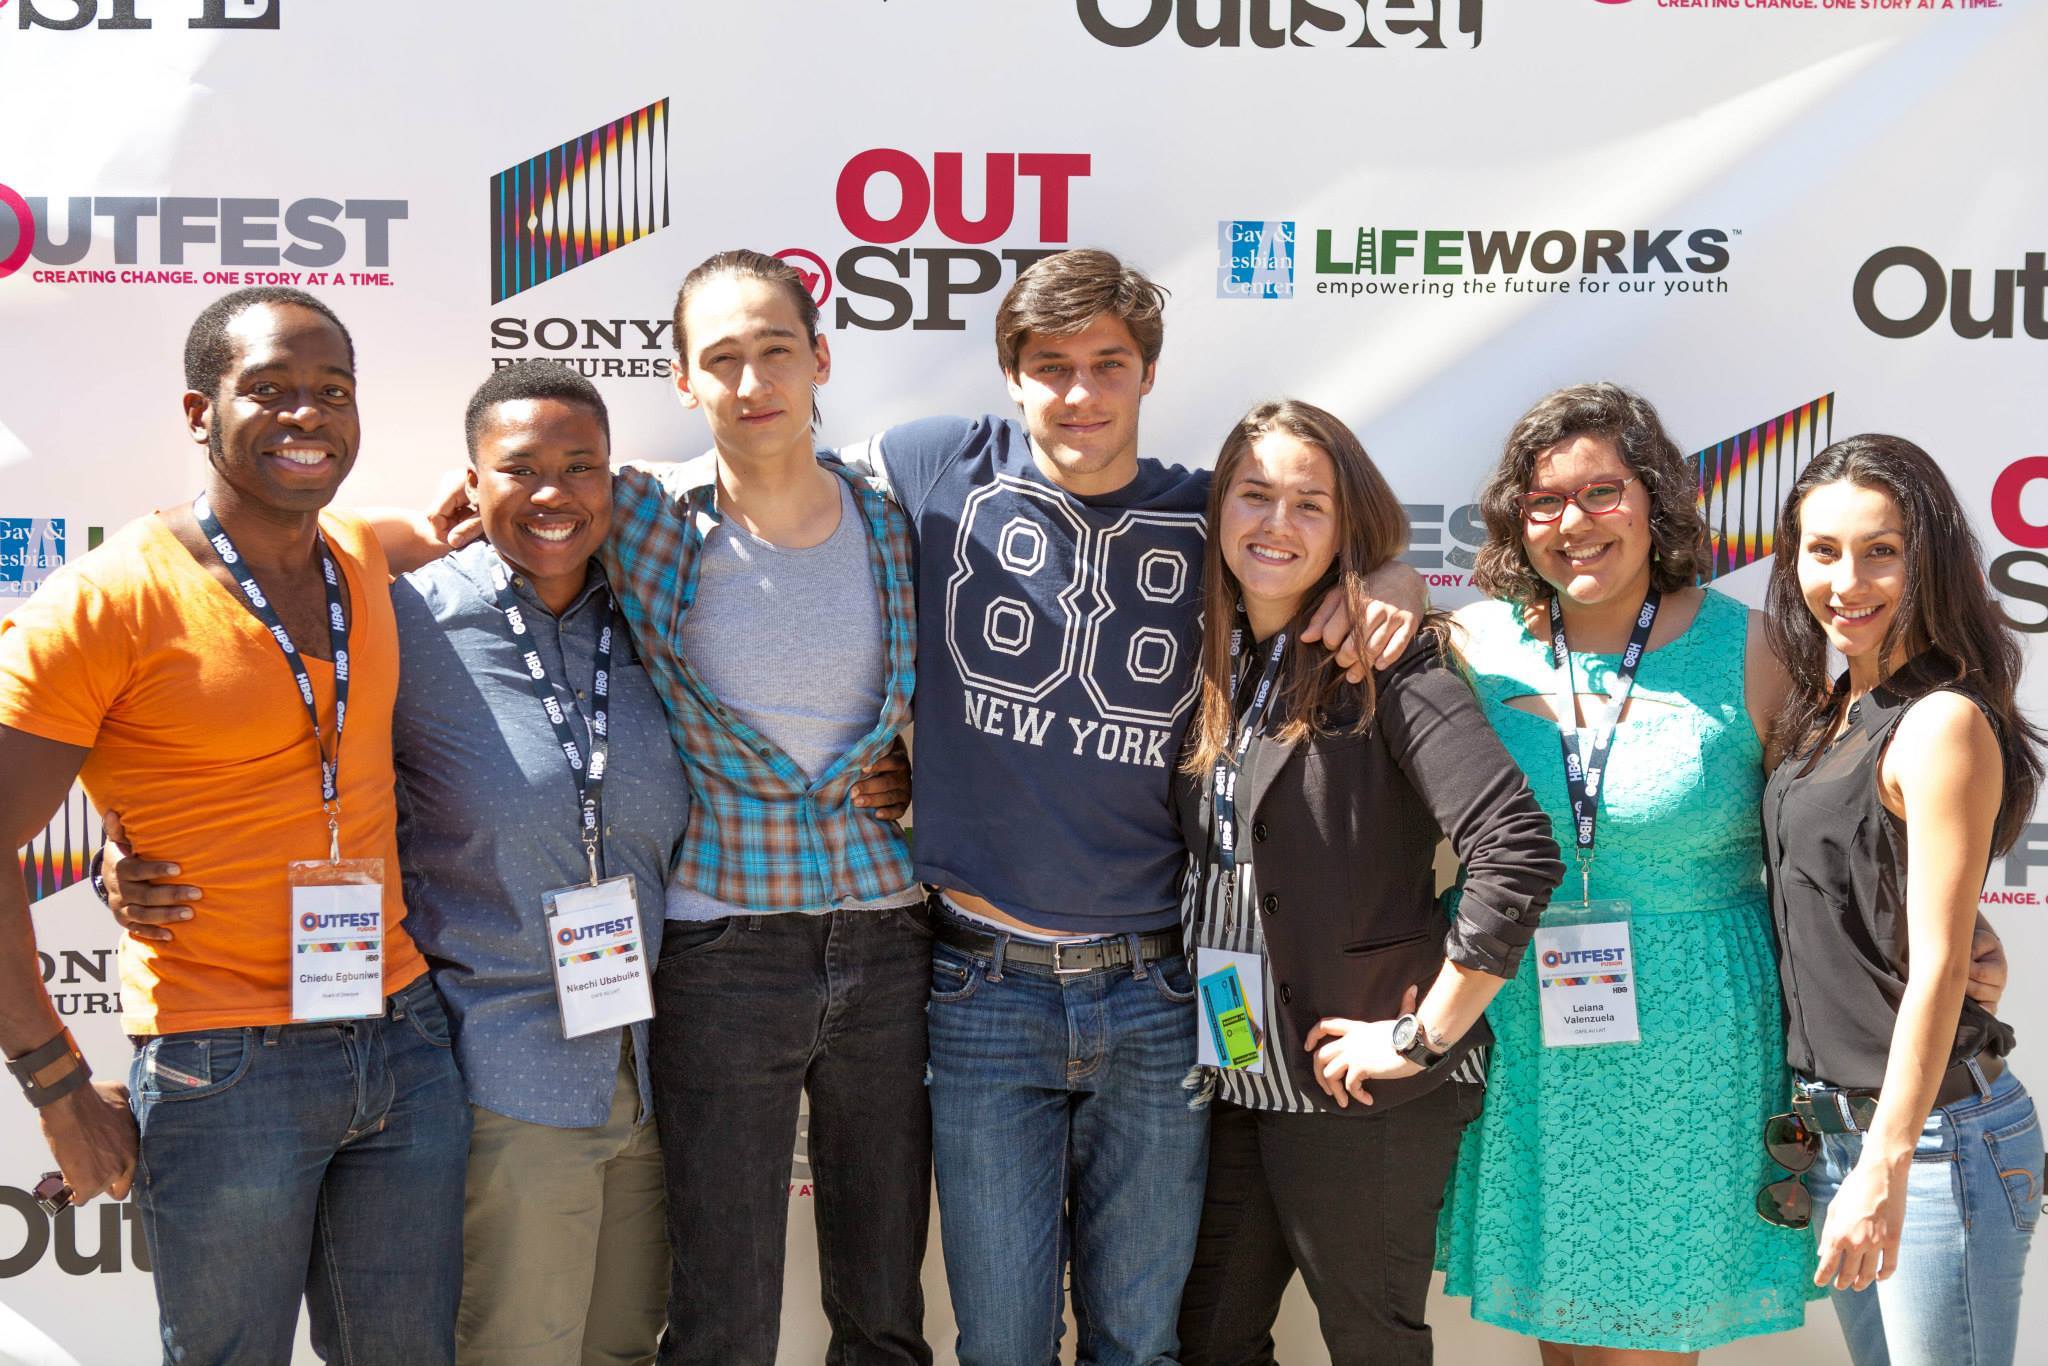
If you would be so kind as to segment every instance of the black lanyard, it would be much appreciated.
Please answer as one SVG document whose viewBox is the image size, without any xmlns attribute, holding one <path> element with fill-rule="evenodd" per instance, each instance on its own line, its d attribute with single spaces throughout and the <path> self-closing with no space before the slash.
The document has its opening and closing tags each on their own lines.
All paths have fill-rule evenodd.
<svg viewBox="0 0 2048 1366">
<path fill-rule="evenodd" d="M 1243 718 L 1215 762 L 1212 777 L 1213 817 L 1218 858 L 1226 880 L 1226 896 L 1234 895 L 1237 840 L 1236 784 L 1250 747 L 1260 731 L 1274 693 L 1279 668 L 1288 640 L 1288 632 L 1280 631 L 1274 637 L 1253 698 Z M 1242 678 L 1239 667 L 1249 630 L 1241 622 L 1232 632 L 1229 670 L 1231 705 L 1234 709 Z"/>
<path fill-rule="evenodd" d="M 1576 693 L 1560 601 L 1553 591 L 1549 605 L 1553 660 L 1557 676 L 1560 737 L 1576 839 L 1576 859 L 1582 880 L 1582 900 L 1589 900 L 1590 864 L 1593 859 L 1599 795 L 1609 750 L 1622 713 L 1632 692 L 1637 671 L 1661 603 L 1661 593 L 1653 587 L 1645 598 L 1616 674 L 1617 685 L 1607 716 L 1595 726 L 1589 751 L 1582 752 L 1576 724 Z"/>
<path fill-rule="evenodd" d="M 213 512 L 203 492 L 190 505 L 197 524 L 236 581 L 251 612 L 276 640 L 293 674 L 312 727 L 319 758 L 323 812 L 327 815 L 330 835 L 330 861 L 339 862 L 339 824 L 338 771 L 350 683 L 349 634 L 341 588 L 341 573 L 324 536 L 316 530 L 316 544 L 321 558 L 334 677 L 334 722 L 331 754 L 323 743 L 316 701 L 308 671 L 286 627 L 252 575 L 245 570 L 240 554 Z"/>
<path fill-rule="evenodd" d="M 608 702 L 613 636 L 619 620 L 615 601 L 608 589 L 605 595 L 606 617 L 600 627 L 595 655 L 591 713 L 589 720 L 590 751 L 587 763 L 553 688 L 538 650 L 530 643 L 522 609 L 508 594 L 509 577 L 501 562 L 493 565 L 492 604 L 502 612 L 515 648 L 520 649 L 532 689 L 552 727 L 557 742 L 569 764 L 576 785 L 581 817 L 580 835 L 589 865 L 592 886 L 598 881 L 601 826 L 601 794 L 608 750 Z"/>
</svg>

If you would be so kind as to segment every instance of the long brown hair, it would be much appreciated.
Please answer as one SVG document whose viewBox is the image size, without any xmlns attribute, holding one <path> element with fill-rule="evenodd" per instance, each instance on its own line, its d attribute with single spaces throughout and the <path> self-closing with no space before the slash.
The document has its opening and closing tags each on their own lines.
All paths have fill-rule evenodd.
<svg viewBox="0 0 2048 1366">
<path fill-rule="evenodd" d="M 1409 522 L 1396 496 L 1351 429 L 1329 412 L 1296 399 L 1258 404 L 1231 429 L 1217 457 L 1208 504 L 1208 534 L 1203 565 L 1204 628 L 1200 694 L 1182 766 L 1189 774 L 1205 773 L 1228 746 L 1234 721 L 1229 639 L 1236 622 L 1240 587 L 1224 560 L 1220 528 L 1222 507 L 1258 439 L 1278 431 L 1325 451 L 1333 465 L 1338 546 L 1330 568 L 1307 594 L 1290 630 L 1288 668 L 1271 710 L 1281 720 L 1275 736 L 1283 743 L 1296 743 L 1311 733 L 1328 733 L 1329 719 L 1349 692 L 1362 693 L 1360 718 L 1346 730 L 1361 733 L 1370 727 L 1376 695 L 1371 675 L 1354 690 L 1331 650 L 1298 645 L 1298 629 L 1333 584 L 1342 587 L 1353 622 L 1362 621 L 1368 599 L 1364 578 L 1406 549 Z M 1442 629 L 1432 620 L 1429 631 L 1439 649 Z M 1430 648 L 1432 641 L 1419 640 L 1409 648 Z"/>
<path fill-rule="evenodd" d="M 1652 585 L 1665 594 L 1693 584 L 1709 565 L 1707 524 L 1698 506 L 1698 480 L 1648 400 L 1611 382 L 1572 385 L 1544 396 L 1517 421 L 1478 497 L 1488 536 L 1476 557 L 1472 584 L 1489 596 L 1526 606 L 1545 600 L 1549 589 L 1528 559 L 1518 496 L 1529 490 L 1537 458 L 1545 451 L 1582 435 L 1608 439 L 1649 495 Z"/>
<path fill-rule="evenodd" d="M 1803 503 L 1812 490 L 1840 481 L 1887 493 L 1901 513 L 1904 535 L 1905 589 L 1878 653 L 1881 667 L 1898 651 L 1934 657 L 1935 684 L 1956 683 L 1988 708 L 2002 759 L 2003 798 L 1992 853 L 2005 854 L 2031 818 L 2043 769 L 2039 752 L 2044 736 L 2020 711 L 2015 698 L 2024 656 L 2011 623 L 1989 593 L 1981 567 L 1983 554 L 1959 501 L 1938 464 L 1919 446 L 1895 435 L 1861 434 L 1836 442 L 1816 455 L 1794 483 L 1781 512 L 1767 593 L 1769 645 L 1792 679 L 1792 693 L 1776 722 L 1775 735 L 1787 754 L 1802 754 L 1825 737 L 1837 720 L 1839 701 L 1828 671 L 1827 637 L 1805 601 L 1798 574 Z"/>
</svg>

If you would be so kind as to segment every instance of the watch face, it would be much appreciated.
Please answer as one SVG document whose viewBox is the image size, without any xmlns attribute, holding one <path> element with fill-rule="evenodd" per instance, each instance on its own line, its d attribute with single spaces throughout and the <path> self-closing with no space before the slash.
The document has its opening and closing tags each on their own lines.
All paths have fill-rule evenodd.
<svg viewBox="0 0 2048 1366">
<path fill-rule="evenodd" d="M 1411 1014 L 1402 1017 L 1396 1021 L 1391 1036 L 1391 1043 L 1396 1053 L 1405 1053 L 1413 1046 L 1419 1031 L 1419 1018 Z"/>
</svg>

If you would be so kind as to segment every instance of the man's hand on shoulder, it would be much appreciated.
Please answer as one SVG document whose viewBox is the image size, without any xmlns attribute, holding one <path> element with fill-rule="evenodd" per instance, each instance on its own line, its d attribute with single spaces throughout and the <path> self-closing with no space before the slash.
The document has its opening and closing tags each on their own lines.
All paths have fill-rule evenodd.
<svg viewBox="0 0 2048 1366">
<path fill-rule="evenodd" d="M 359 510 L 379 543 L 394 575 L 411 572 L 482 537 L 482 525 L 469 494 L 465 472 L 449 471 L 434 501 L 423 511 L 393 507 L 367 507 Z"/>
<path fill-rule="evenodd" d="M 1367 600 L 1362 621 L 1353 622 L 1342 589 L 1333 587 L 1324 597 L 1301 636 L 1305 642 L 1320 642 L 1333 651 L 1352 684 L 1364 681 L 1368 671 L 1388 668 L 1399 661 L 1414 638 L 1428 610 L 1428 590 L 1420 575 L 1400 561 L 1390 561 L 1366 577 Z"/>
</svg>

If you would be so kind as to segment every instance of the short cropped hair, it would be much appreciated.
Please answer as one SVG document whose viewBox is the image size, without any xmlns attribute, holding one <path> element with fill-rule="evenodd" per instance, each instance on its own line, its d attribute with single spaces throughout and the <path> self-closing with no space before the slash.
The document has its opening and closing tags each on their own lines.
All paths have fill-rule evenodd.
<svg viewBox="0 0 2048 1366">
<path fill-rule="evenodd" d="M 1044 258 L 1024 270 L 1002 300 L 996 315 L 995 332 L 999 363 L 1005 374 L 1016 377 L 1020 355 L 1028 335 L 1069 336 L 1084 330 L 1097 316 L 1112 315 L 1126 324 L 1139 348 L 1145 370 L 1155 365 L 1163 346 L 1163 311 L 1168 291 L 1105 250 L 1073 249 Z"/>
<path fill-rule="evenodd" d="M 235 345 L 226 333 L 236 318 L 251 308 L 266 305 L 291 305 L 311 310 L 328 320 L 342 334 L 352 369 L 355 362 L 354 344 L 346 326 L 326 303 L 306 291 L 286 287 L 262 286 L 239 289 L 223 295 L 205 307 L 190 326 L 184 349 L 184 373 L 187 390 L 215 396 L 234 359 Z"/>
<path fill-rule="evenodd" d="M 470 460 L 475 462 L 483 429 L 493 408 L 505 402 L 552 399 L 583 406 L 596 415 L 608 447 L 610 442 L 608 410 L 599 390 L 585 376 L 558 362 L 534 359 L 496 370 L 471 394 L 465 414 L 465 438 Z"/>
</svg>

